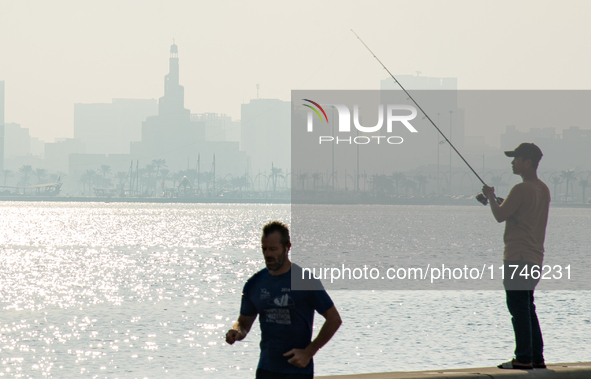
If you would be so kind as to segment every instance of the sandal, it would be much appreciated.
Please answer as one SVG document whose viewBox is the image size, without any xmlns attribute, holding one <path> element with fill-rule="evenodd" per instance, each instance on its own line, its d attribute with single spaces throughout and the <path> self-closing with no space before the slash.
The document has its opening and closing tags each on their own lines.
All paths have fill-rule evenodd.
<svg viewBox="0 0 591 379">
<path fill-rule="evenodd" d="M 533 369 L 533 368 L 532 364 L 523 364 L 513 359 L 513 360 L 500 364 L 496 367 L 503 369 L 516 369 L 529 370 Z"/>
</svg>

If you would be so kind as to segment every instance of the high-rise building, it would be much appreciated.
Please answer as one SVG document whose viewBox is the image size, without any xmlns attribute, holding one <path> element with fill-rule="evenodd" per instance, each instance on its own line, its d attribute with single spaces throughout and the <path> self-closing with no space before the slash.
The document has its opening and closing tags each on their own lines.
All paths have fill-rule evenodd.
<svg viewBox="0 0 591 379">
<path fill-rule="evenodd" d="M 4 170 L 4 120 L 5 114 L 4 116 L 5 102 L 5 82 L 0 80 L 0 170 Z"/>
<path fill-rule="evenodd" d="M 69 158 L 70 154 L 83 154 L 85 147 L 81 140 L 68 138 L 55 139 L 55 142 L 45 144 L 45 158 L 46 166 L 49 170 L 56 171 L 68 172 L 72 169 L 69 166 Z M 74 180 L 79 179 L 73 177 L 67 179 Z"/>
<path fill-rule="evenodd" d="M 531 128 L 526 132 L 519 131 L 515 125 L 507 125 L 505 131 L 501 136 L 501 151 L 512 150 L 522 142 L 527 142 L 534 143 L 539 146 L 544 155 L 540 166 L 542 171 L 575 169 L 580 170 L 587 170 L 591 169 L 591 129 L 582 129 L 577 126 L 571 126 L 568 128 L 562 129 L 561 133 L 554 127 L 545 127 Z"/>
<path fill-rule="evenodd" d="M 31 139 L 28 128 L 22 128 L 20 124 L 12 123 L 6 123 L 4 126 L 4 134 L 6 145 L 5 144 L 4 155 L 7 160 L 13 157 L 20 157 L 29 155 L 31 151 L 30 147 L 31 143 Z"/>
<path fill-rule="evenodd" d="M 250 156 L 250 174 L 254 176 L 261 172 L 271 173 L 271 167 L 280 168 L 284 174 L 291 169 L 291 102 L 274 99 L 253 99 L 247 104 L 241 104 L 241 138 L 240 149 Z"/>
<path fill-rule="evenodd" d="M 45 148 L 45 142 L 37 137 L 30 137 L 30 151 L 31 155 L 39 157 L 43 157 L 44 156 Z"/>
<path fill-rule="evenodd" d="M 464 151 L 465 125 L 465 110 L 458 107 L 457 78 L 445 78 L 420 76 L 418 71 L 416 76 L 410 75 L 396 75 L 396 78 L 418 103 L 420 106 L 459 151 Z M 449 171 L 451 167 L 464 165 L 453 149 L 423 115 L 419 112 L 413 122 L 420 126 L 416 137 L 408 139 L 398 148 L 400 155 L 411 159 L 398 159 L 392 166 L 393 170 L 400 171 L 426 166 L 438 167 L 438 170 L 445 165 Z M 413 105 L 397 83 L 391 78 L 381 79 L 380 88 L 382 92 L 382 103 L 403 103 Z"/>
<path fill-rule="evenodd" d="M 130 154 L 130 142 L 140 140 L 142 123 L 146 118 L 157 114 L 157 103 L 155 99 L 113 99 L 112 103 L 96 104 L 74 104 L 74 138 L 79 139 L 85 146 L 86 154 Z"/>
<path fill-rule="evenodd" d="M 210 113 L 204 113 L 200 114 L 191 114 L 191 120 L 204 123 L 205 130 L 205 141 L 233 141 L 240 142 L 240 121 L 233 121 L 230 116 L 224 114 Z"/>
</svg>

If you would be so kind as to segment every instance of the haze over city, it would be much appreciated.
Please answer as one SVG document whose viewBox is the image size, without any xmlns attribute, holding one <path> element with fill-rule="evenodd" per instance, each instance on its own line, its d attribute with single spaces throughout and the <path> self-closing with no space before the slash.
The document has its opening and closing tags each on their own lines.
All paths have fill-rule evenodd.
<svg viewBox="0 0 591 379">
<path fill-rule="evenodd" d="M 289 100 L 291 89 L 376 89 L 387 75 L 350 32 L 353 28 L 372 48 L 393 73 L 411 75 L 419 70 L 425 76 L 458 78 L 458 89 L 587 89 L 591 87 L 591 54 L 581 46 L 590 27 L 586 21 L 591 5 L 583 0 L 559 3 L 544 1 L 497 2 L 381 1 L 372 2 L 344 1 L 281 3 L 266 1 L 172 2 L 116 1 L 109 0 L 98 2 L 59 1 L 1 2 L 0 39 L 4 52 L 0 68 L 0 79 L 6 82 L 5 121 L 18 123 L 29 130 L 31 135 L 47 142 L 73 135 L 73 104 L 78 103 L 108 103 L 114 98 L 158 99 L 163 91 L 162 77 L 168 70 L 167 51 L 173 40 L 180 47 L 181 83 L 186 87 L 185 106 L 194 113 L 211 112 L 224 113 L 235 119 L 240 119 L 240 105 L 256 97 L 259 83 L 259 97 Z M 499 131 L 475 130 L 476 125 L 466 125 L 466 135 L 484 135 L 491 146 L 499 146 Z"/>
<path fill-rule="evenodd" d="M 244 187 L 254 196 L 288 196 L 289 189 L 306 189 L 306 175 L 316 175 L 311 188 L 338 190 L 377 191 L 366 182 L 378 183 L 376 175 L 408 174 L 408 182 L 425 183 L 412 191 L 425 196 L 439 194 L 470 196 L 476 188 L 466 166 L 421 113 L 415 122 L 421 132 L 412 138 L 399 136 L 400 147 L 382 146 L 375 163 L 363 149 L 353 149 L 348 159 L 331 156 L 330 163 L 309 151 L 313 143 L 297 143 L 299 99 L 317 99 L 321 92 L 339 90 L 320 102 L 329 103 L 349 90 L 382 90 L 382 101 L 410 102 L 408 96 L 395 100 L 400 88 L 389 75 L 391 71 L 408 90 L 427 90 L 421 104 L 480 174 L 507 187 L 512 178 L 503 152 L 524 141 L 537 143 L 545 153 L 542 177 L 564 184 L 553 191 L 564 200 L 579 198 L 586 203 L 585 191 L 591 171 L 591 130 L 587 108 L 591 76 L 584 71 L 591 58 L 578 47 L 587 27 L 581 15 L 590 6 L 573 2 L 579 13 L 536 2 L 481 4 L 459 1 L 442 3 L 396 1 L 365 4 L 350 2 L 288 4 L 223 2 L 217 4 L 116 2 L 80 4 L 76 2 L 5 4 L 0 21 L 9 31 L 1 37 L 8 53 L 0 69 L 0 122 L 4 141 L 0 162 L 5 194 L 48 191 L 53 195 L 140 196 L 176 197 L 180 194 L 218 196 L 229 191 L 240 198 Z M 373 123 L 375 104 L 366 103 L 362 112 L 366 123 Z M 573 193 L 573 180 L 581 186 L 580 194 Z M 469 175 L 470 187 L 460 178 Z M 301 166 L 300 157 L 312 164 Z M 380 61 L 365 47 L 369 45 Z"/>
</svg>

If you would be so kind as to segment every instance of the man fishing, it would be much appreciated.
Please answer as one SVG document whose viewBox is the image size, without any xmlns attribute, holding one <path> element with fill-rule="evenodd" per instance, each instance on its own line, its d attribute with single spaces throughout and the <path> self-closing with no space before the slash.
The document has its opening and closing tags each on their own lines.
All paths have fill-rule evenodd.
<svg viewBox="0 0 591 379">
<path fill-rule="evenodd" d="M 489 201 L 493 215 L 499 223 L 505 222 L 504 241 L 504 284 L 508 309 L 511 314 L 516 343 L 515 358 L 496 367 L 506 369 L 521 369 L 546 368 L 543 355 L 543 341 L 534 303 L 534 289 L 541 275 L 531 275 L 541 271 L 544 255 L 544 241 L 550 202 L 550 190 L 537 176 L 537 167 L 543 155 L 539 147 L 532 143 L 522 143 L 514 151 L 505 151 L 505 155 L 513 158 L 512 165 L 513 173 L 522 177 L 523 182 L 514 186 L 505 200 L 499 205 L 496 200 L 494 188 L 484 185 L 482 191 Z"/>
<path fill-rule="evenodd" d="M 288 379 L 313 379 L 313 357 L 333 336 L 341 324 L 341 318 L 332 301 L 317 279 L 312 279 L 312 290 L 291 290 L 292 271 L 301 272 L 301 268 L 290 262 L 288 255 L 291 246 L 289 232 L 286 225 L 276 220 L 264 226 L 261 244 L 266 267 L 252 276 L 246 283 L 243 290 L 240 313 L 237 321 L 226 335 L 226 342 L 232 344 L 245 338 L 258 314 L 261 332 L 261 352 L 256 375 L 257 379 L 283 378 Z M 326 319 L 316 338 L 312 341 L 312 324 L 315 310 Z"/>
</svg>

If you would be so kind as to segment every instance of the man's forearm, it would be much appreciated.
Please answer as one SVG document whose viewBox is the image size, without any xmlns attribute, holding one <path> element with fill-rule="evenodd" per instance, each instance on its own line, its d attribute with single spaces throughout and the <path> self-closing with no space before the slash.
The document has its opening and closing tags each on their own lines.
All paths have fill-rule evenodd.
<svg viewBox="0 0 591 379">
<path fill-rule="evenodd" d="M 232 328 L 232 329 L 236 330 L 245 336 L 247 335 L 251 328 L 256 316 L 248 316 L 240 315 L 235 323 Z"/>
<path fill-rule="evenodd" d="M 499 223 L 505 221 L 505 219 L 503 219 L 501 209 L 499 205 L 496 200 L 495 196 L 490 196 L 489 201 L 492 213 L 495 218 Z"/>
<path fill-rule="evenodd" d="M 325 345 L 334 335 L 340 326 L 342 322 L 339 316 L 331 319 L 327 319 L 324 323 L 318 335 L 305 349 L 311 356 L 315 355 L 317 351 Z"/>
<path fill-rule="evenodd" d="M 245 336 L 248 334 L 249 330 L 245 326 L 240 323 L 240 321 L 236 321 L 234 325 L 233 324 L 232 329 L 236 330 Z"/>
</svg>

